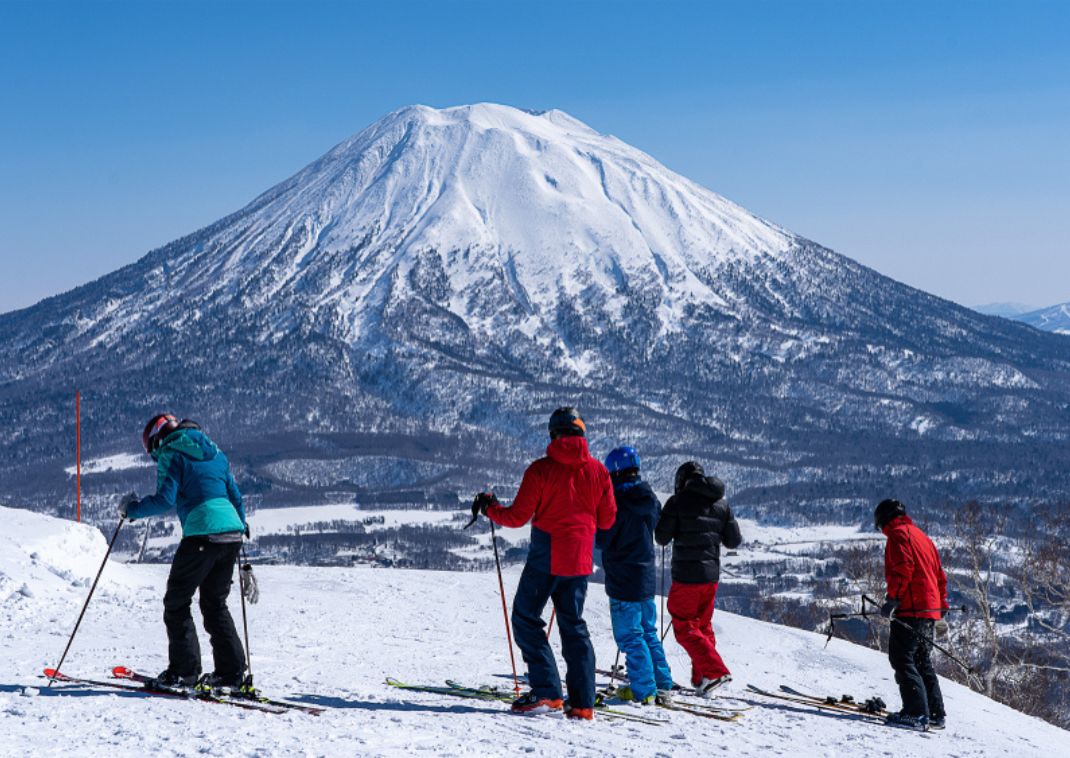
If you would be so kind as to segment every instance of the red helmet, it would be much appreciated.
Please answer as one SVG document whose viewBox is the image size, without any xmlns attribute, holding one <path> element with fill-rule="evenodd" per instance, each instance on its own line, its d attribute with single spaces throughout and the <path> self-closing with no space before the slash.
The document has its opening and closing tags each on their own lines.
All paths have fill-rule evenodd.
<svg viewBox="0 0 1070 758">
<path fill-rule="evenodd" d="M 142 438 L 145 451 L 150 454 L 157 449 L 164 438 L 178 428 L 179 423 L 176 417 L 170 414 L 157 414 L 148 422 L 143 431 Z"/>
</svg>

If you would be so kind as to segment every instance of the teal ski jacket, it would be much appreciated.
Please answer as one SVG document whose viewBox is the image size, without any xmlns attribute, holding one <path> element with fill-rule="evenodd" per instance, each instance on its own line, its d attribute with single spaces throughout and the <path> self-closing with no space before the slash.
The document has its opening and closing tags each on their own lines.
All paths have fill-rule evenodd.
<svg viewBox="0 0 1070 758">
<path fill-rule="evenodd" d="M 177 511 L 184 537 L 199 536 L 245 531 L 246 518 L 241 495 L 232 476 L 227 458 L 201 430 L 192 428 L 180 428 L 166 437 L 152 456 L 157 465 L 157 493 L 129 506 L 128 517 L 132 520 L 163 514 L 173 509 Z"/>
</svg>

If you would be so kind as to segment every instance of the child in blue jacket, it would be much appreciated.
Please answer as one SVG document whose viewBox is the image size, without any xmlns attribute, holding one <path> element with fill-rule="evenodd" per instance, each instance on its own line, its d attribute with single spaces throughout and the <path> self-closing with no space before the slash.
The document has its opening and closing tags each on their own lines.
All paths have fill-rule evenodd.
<svg viewBox="0 0 1070 758">
<path fill-rule="evenodd" d="M 612 479 L 617 506 L 617 519 L 612 528 L 597 532 L 597 546 L 601 549 L 606 591 L 610 598 L 613 633 L 618 646 L 625 655 L 630 685 L 619 691 L 621 698 L 651 705 L 657 697 L 670 698 L 673 687 L 672 675 L 657 631 L 656 572 L 653 533 L 661 512 L 661 505 L 651 488 L 640 477 L 640 457 L 633 447 L 617 447 L 604 461 Z"/>
</svg>

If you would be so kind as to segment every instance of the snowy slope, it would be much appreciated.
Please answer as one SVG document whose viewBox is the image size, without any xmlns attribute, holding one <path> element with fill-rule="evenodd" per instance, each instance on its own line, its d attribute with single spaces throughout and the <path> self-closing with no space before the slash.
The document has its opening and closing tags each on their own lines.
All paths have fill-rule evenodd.
<svg viewBox="0 0 1070 758">
<path fill-rule="evenodd" d="M 75 525 L 22 520 L 10 509 L 0 509 L 8 539 L 0 541 L 1 570 L 42 591 L 2 596 L 0 619 L 5 651 L 0 699 L 0 755 L 67 755 L 76 743 L 82 756 L 169 755 L 517 755 L 698 755 L 730 751 L 733 755 L 1054 756 L 1067 745 L 1067 733 L 1006 708 L 951 683 L 944 683 L 950 717 L 947 732 L 919 735 L 782 705 L 757 706 L 738 724 L 721 724 L 680 713 L 653 712 L 668 723 L 657 726 L 614 723 L 574 724 L 553 717 L 515 718 L 496 705 L 393 690 L 381 683 L 388 674 L 412 682 L 438 682 L 448 677 L 479 683 L 504 683 L 497 675 L 509 671 L 494 575 L 365 569 L 260 568 L 263 601 L 249 611 L 255 671 L 262 687 L 328 708 L 323 716 L 254 714 L 219 706 L 64 686 L 32 696 L 21 693 L 60 652 L 86 588 L 56 591 L 20 544 L 31 541 L 41 563 L 69 554 L 72 579 L 90 578 L 104 549 L 99 534 Z M 715 623 L 722 651 L 737 678 L 729 692 L 741 696 L 744 682 L 773 687 L 782 682 L 830 693 L 878 694 L 893 703 L 895 690 L 883 655 L 836 640 L 826 651 L 820 636 L 721 613 Z M 116 662 L 152 669 L 164 667 L 165 637 L 159 615 L 166 567 L 109 565 L 66 667 L 71 674 L 103 675 Z M 609 625 L 607 601 L 599 586 L 591 586 L 587 615 L 600 663 L 610 663 L 615 652 Z M 678 680 L 687 676 L 682 650 L 670 641 L 668 651 Z M 519 575 L 514 569 L 505 579 L 510 596 Z"/>
</svg>

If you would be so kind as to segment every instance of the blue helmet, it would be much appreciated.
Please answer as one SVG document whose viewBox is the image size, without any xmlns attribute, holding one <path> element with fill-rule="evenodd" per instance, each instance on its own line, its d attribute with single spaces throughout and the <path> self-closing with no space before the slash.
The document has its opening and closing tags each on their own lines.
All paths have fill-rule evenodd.
<svg viewBox="0 0 1070 758">
<path fill-rule="evenodd" d="M 611 474 L 616 474 L 631 469 L 640 470 L 640 457 L 636 449 L 630 446 L 622 446 L 616 448 L 609 453 L 605 460 L 605 466 Z"/>
</svg>

